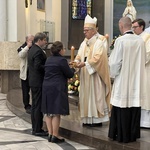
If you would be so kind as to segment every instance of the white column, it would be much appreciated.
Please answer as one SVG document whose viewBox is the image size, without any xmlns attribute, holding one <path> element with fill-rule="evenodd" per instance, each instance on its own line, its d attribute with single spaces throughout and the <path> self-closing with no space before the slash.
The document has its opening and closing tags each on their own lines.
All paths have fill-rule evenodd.
<svg viewBox="0 0 150 150">
<path fill-rule="evenodd" d="M 106 0 L 105 3 L 105 16 L 104 25 L 105 29 L 104 27 L 104 33 L 109 35 L 109 46 L 113 38 L 113 1 L 111 0 Z"/>
<path fill-rule="evenodd" d="M 8 39 L 6 40 L 13 42 L 20 41 L 24 41 L 25 39 L 25 1 L 23 0 L 7 0 L 7 17 L 8 18 L 7 25 L 7 33 Z M 6 0 L 0 0 L 1 1 L 6 1 Z"/>
<path fill-rule="evenodd" d="M 6 15 L 7 17 L 6 12 L 6 0 L 0 0 L 0 27 L 1 25 L 0 30 L 0 41 L 6 41 L 7 39 L 6 34 L 7 36 L 6 32 L 7 33 L 6 31 L 7 27 L 6 22 L 7 20 Z"/>
<path fill-rule="evenodd" d="M 55 22 L 55 40 L 61 40 L 61 2 L 64 0 L 53 0 L 52 3 L 52 21 Z"/>
</svg>

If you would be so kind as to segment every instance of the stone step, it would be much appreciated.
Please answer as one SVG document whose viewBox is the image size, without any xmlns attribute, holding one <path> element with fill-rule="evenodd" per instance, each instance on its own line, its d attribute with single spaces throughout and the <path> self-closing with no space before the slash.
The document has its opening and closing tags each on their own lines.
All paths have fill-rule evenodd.
<svg viewBox="0 0 150 150">
<path fill-rule="evenodd" d="M 128 144 L 123 143 L 119 143 L 115 141 L 110 140 L 108 137 L 108 131 L 109 123 L 103 123 L 102 127 L 83 127 L 80 118 L 80 116 L 78 108 L 78 98 L 76 97 L 70 97 L 69 95 L 70 109 L 70 115 L 68 116 L 63 116 L 61 120 L 60 131 L 61 136 L 68 139 L 88 146 L 93 147 L 99 150 L 149 150 L 150 148 L 150 130 L 148 129 L 141 129 L 141 138 L 136 141 L 138 142 L 126 143 Z M 15 114 L 26 121 L 31 123 L 30 115 L 26 113 L 21 102 L 19 103 L 17 98 L 11 94 L 10 93 L 9 98 L 10 96 L 14 99 L 10 101 L 7 100 L 7 105 L 10 110 Z M 19 91 L 12 92 L 16 94 L 14 95 L 18 95 L 17 92 Z M 46 128 L 45 121 L 44 123 L 44 128 Z"/>
</svg>

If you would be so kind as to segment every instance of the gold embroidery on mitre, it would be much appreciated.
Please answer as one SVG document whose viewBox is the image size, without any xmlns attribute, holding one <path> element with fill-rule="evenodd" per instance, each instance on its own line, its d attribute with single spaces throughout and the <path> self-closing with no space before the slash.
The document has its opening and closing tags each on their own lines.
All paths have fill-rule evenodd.
<svg viewBox="0 0 150 150">
<path fill-rule="evenodd" d="M 85 22 L 84 27 L 92 28 L 96 29 L 96 25 L 91 23 L 86 23 Z"/>
</svg>

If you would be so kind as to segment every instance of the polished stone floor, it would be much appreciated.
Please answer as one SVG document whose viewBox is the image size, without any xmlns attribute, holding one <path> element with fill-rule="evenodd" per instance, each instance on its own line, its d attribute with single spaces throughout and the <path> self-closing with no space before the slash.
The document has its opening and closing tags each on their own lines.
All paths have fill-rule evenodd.
<svg viewBox="0 0 150 150">
<path fill-rule="evenodd" d="M 63 143 L 62 145 L 56 145 L 56 144 L 48 143 L 46 139 L 41 138 L 32 136 L 30 132 L 31 131 L 31 125 L 30 125 L 31 120 L 30 120 L 30 115 L 25 113 L 21 100 L 21 90 L 16 89 L 12 91 L 12 93 L 9 93 L 9 95 L 11 98 L 9 102 L 7 101 L 7 106 L 10 108 L 11 112 L 9 111 L 8 110 L 5 104 L 5 99 L 3 99 L 1 101 L 3 103 L 3 105 L 0 104 L 0 110 L 1 110 L 1 107 L 6 107 L 5 109 L 2 109 L 3 110 L 7 109 L 7 112 L 11 113 L 12 112 L 15 113 L 13 114 L 13 118 L 10 118 L 10 120 L 17 118 L 20 120 L 24 122 L 21 118 L 23 118 L 24 120 L 28 121 L 26 122 L 27 125 L 29 125 L 28 128 L 27 127 L 21 131 L 19 130 L 19 134 L 20 132 L 23 132 L 23 136 L 22 136 L 23 140 L 17 140 L 14 138 L 8 145 L 13 143 L 16 143 L 17 146 L 20 144 L 23 145 L 26 144 L 26 146 L 33 146 L 33 143 L 34 143 L 34 146 L 38 146 L 38 143 L 40 143 L 39 146 L 43 147 L 45 145 L 50 147 L 50 146 L 56 146 L 57 148 L 55 148 L 54 147 L 50 149 L 56 149 L 72 150 L 72 149 L 85 150 L 89 149 L 92 150 L 94 148 L 98 150 L 150 150 L 150 129 L 141 129 L 141 138 L 137 140 L 136 142 L 128 143 L 126 145 L 125 143 L 118 143 L 119 142 L 113 141 L 108 138 L 108 127 L 109 127 L 109 122 L 103 123 L 102 127 L 83 127 L 80 119 L 80 114 L 77 105 L 78 105 L 77 100 L 73 98 L 70 99 L 70 115 L 69 116 L 64 116 L 61 121 L 60 133 L 64 138 L 69 139 L 66 143 Z M 4 116 L 6 116 L 5 119 L 7 118 L 8 120 L 11 115 L 6 113 L 6 111 L 5 111 L 6 114 Z M 8 129 L 3 130 L 2 133 L 4 132 L 5 133 L 4 131 L 6 130 L 10 132 Z M 13 127 L 13 125 L 8 125 L 8 127 Z M 3 134 L 2 134 L 2 137 L 5 137 L 5 139 L 7 139 L 7 137 L 3 136 Z M 19 118 L 14 115 L 15 114 L 20 117 Z M 48 150 L 45 148 L 43 150 Z M 2 119 L 2 122 L 3 122 L 3 119 Z M 0 133 L 0 136 L 1 136 L 1 133 Z M 1 140 L 1 137 L 0 137 L 0 140 Z M 80 145 L 80 144 L 83 144 L 83 145 Z M 29 122 L 28 124 L 27 122 Z M 18 126 L 19 123 L 17 125 Z M 20 141 L 20 143 L 18 141 Z M 26 143 L 25 141 L 27 141 Z M 37 148 L 37 147 L 35 149 Z"/>
<path fill-rule="evenodd" d="M 25 121 L 21 118 L 12 113 L 7 107 L 6 104 L 6 95 L 1 93 L 0 94 L 0 150 L 93 150 L 95 149 L 66 139 L 66 142 L 59 144 L 52 143 L 47 141 L 47 138 L 45 138 L 34 136 L 31 133 L 31 124 Z"/>
</svg>

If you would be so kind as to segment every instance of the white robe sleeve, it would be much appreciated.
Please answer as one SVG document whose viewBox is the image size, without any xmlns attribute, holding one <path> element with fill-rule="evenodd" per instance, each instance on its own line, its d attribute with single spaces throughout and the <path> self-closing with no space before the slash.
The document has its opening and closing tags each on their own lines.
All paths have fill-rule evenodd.
<svg viewBox="0 0 150 150">
<path fill-rule="evenodd" d="M 88 72 L 90 75 L 96 72 L 96 70 L 87 62 L 85 62 L 86 67 L 88 71 Z"/>
<path fill-rule="evenodd" d="M 122 51 L 123 49 L 121 45 L 121 42 L 117 40 L 115 42 L 114 49 L 111 54 L 109 59 L 110 73 L 110 77 L 113 78 L 114 78 L 118 75 L 119 75 L 122 65 L 122 60 L 123 56 L 121 55 L 123 55 Z"/>
<path fill-rule="evenodd" d="M 150 39 L 148 39 L 145 44 L 146 48 L 146 63 L 149 63 L 150 59 Z"/>
<path fill-rule="evenodd" d="M 29 48 L 28 47 L 28 46 L 23 47 L 25 48 L 21 48 L 21 50 L 18 54 L 20 58 L 24 58 L 27 57 Z"/>
</svg>

